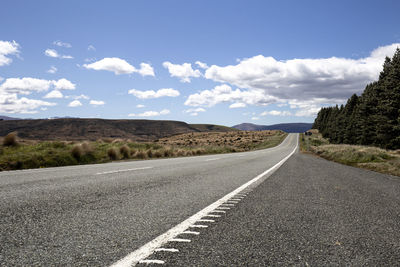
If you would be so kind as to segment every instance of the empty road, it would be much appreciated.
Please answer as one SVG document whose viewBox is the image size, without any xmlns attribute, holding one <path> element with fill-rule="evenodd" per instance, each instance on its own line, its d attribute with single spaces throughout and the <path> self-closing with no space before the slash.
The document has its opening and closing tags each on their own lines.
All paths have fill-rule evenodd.
<svg viewBox="0 0 400 267">
<path fill-rule="evenodd" d="M 26 266 L 61 265 L 78 266 L 82 265 L 99 266 L 111 265 L 142 246 L 226 195 L 275 165 L 294 151 L 297 144 L 297 135 L 291 134 L 278 146 L 270 149 L 241 153 L 227 154 L 145 161 L 138 161 L 17 171 L 0 172 L 0 262 L 2 266 Z"/>
</svg>

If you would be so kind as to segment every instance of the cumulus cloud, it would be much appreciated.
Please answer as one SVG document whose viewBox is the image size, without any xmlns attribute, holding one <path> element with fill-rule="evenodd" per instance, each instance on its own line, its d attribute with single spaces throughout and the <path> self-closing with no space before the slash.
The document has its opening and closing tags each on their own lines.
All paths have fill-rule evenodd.
<svg viewBox="0 0 400 267">
<path fill-rule="evenodd" d="M 70 48 L 72 47 L 71 44 L 65 42 L 59 41 L 55 41 L 54 40 L 53 45 L 61 47 Z"/>
<path fill-rule="evenodd" d="M 105 102 L 104 101 L 92 100 L 91 100 L 89 104 L 96 106 L 100 106 L 105 104 Z"/>
<path fill-rule="evenodd" d="M 193 69 L 191 64 L 189 63 L 183 63 L 182 65 L 176 64 L 167 61 L 163 63 L 163 66 L 168 69 L 169 72 L 171 77 L 176 77 L 180 78 L 180 81 L 183 82 L 190 83 L 191 81 L 190 77 L 199 77 L 201 76 L 201 72 L 199 70 L 195 70 Z"/>
<path fill-rule="evenodd" d="M 60 55 L 56 50 L 52 49 L 46 49 L 44 53 L 46 56 L 54 58 L 68 59 L 72 59 L 73 57 L 69 55 Z"/>
<path fill-rule="evenodd" d="M 301 116 L 312 116 L 321 106 L 320 100 L 324 98 L 324 103 L 331 104 L 336 102 L 340 98 L 340 103 L 344 103 L 346 99 L 355 93 L 360 94 L 368 83 L 377 79 L 382 68 L 383 63 L 386 56 L 392 57 L 397 47 L 400 47 L 400 43 L 396 43 L 390 45 L 379 47 L 373 50 L 368 57 L 356 59 L 332 57 L 328 58 L 307 59 L 292 59 L 279 61 L 272 57 L 267 57 L 260 55 L 241 60 L 235 65 L 221 66 L 213 65 L 206 70 L 204 76 L 208 79 L 218 82 L 227 83 L 246 90 L 250 93 L 261 94 L 267 97 L 272 97 L 278 99 L 282 104 L 293 99 L 301 100 L 304 103 L 310 102 L 310 106 L 296 107 L 302 109 L 294 115 Z M 246 101 L 237 101 L 248 104 Z"/>
<path fill-rule="evenodd" d="M 30 99 L 25 97 L 19 98 L 19 95 L 29 95 L 35 92 L 39 93 L 48 91 L 51 87 L 54 90 L 43 97 L 46 98 L 62 98 L 63 96 L 59 90 L 71 90 L 75 89 L 75 85 L 66 79 L 52 80 L 37 79 L 35 78 L 25 77 L 23 78 L 7 78 L 0 86 L 0 111 L 8 113 L 36 113 L 39 108 L 56 105 L 56 104 L 40 100 Z"/>
<path fill-rule="evenodd" d="M 242 108 L 246 107 L 246 104 L 244 103 L 236 102 L 238 103 L 234 103 L 229 106 L 229 108 L 232 108 L 230 109 L 235 108 Z"/>
<path fill-rule="evenodd" d="M 58 90 L 54 90 L 50 92 L 43 97 L 45 98 L 63 98 L 63 94 Z"/>
<path fill-rule="evenodd" d="M 135 106 L 137 107 L 135 108 L 144 108 L 145 106 L 146 105 L 139 104 Z"/>
<path fill-rule="evenodd" d="M 278 100 L 277 98 L 269 95 L 264 94 L 263 90 L 253 90 L 251 91 L 238 89 L 234 90 L 228 85 L 225 84 L 214 87 L 212 90 L 206 90 L 190 95 L 186 101 L 184 105 L 193 106 L 206 106 L 210 107 L 220 103 L 233 102 L 239 102 L 244 104 L 253 105 L 266 105 L 277 102 Z"/>
<path fill-rule="evenodd" d="M 200 113 L 198 112 L 203 112 L 207 111 L 203 108 L 193 108 L 189 109 L 183 111 L 186 113 L 190 113 L 188 114 L 192 116 L 196 116 Z"/>
<path fill-rule="evenodd" d="M 162 115 L 166 115 L 170 113 L 171 112 L 167 109 L 164 109 L 160 111 L 147 111 L 142 113 L 136 114 L 134 113 L 128 114 L 128 116 L 133 117 L 153 117 Z"/>
<path fill-rule="evenodd" d="M 157 91 L 152 90 L 142 91 L 134 89 L 129 90 L 127 94 L 131 94 L 140 99 L 147 99 L 165 97 L 176 97 L 180 95 L 179 91 L 176 90 L 172 88 L 162 88 L 164 89 L 160 89 Z"/>
<path fill-rule="evenodd" d="M 282 61 L 278 61 L 272 57 L 265 57 L 260 55 L 242 60 L 237 65 L 221 66 L 212 65 L 205 73 L 205 77 L 215 81 L 228 83 L 243 88 L 261 90 L 267 95 L 271 95 L 282 99 L 339 98 L 345 99 L 354 93 L 360 93 L 364 89 L 366 84 L 377 79 L 382 67 L 385 56 L 391 56 L 394 54 L 396 47 L 400 47 L 400 44 L 392 44 L 392 45 L 380 47 L 372 51 L 369 57 L 358 59 L 337 58 L 337 57 L 314 59 L 294 59 Z"/>
<path fill-rule="evenodd" d="M 77 107 L 82 106 L 82 104 L 79 100 L 75 100 L 73 101 L 68 104 L 68 107 Z"/>
<path fill-rule="evenodd" d="M 140 64 L 141 68 L 137 69 L 133 66 L 123 59 L 117 58 L 118 57 L 114 57 L 110 58 L 103 58 L 103 59 L 90 64 L 85 64 L 82 66 L 88 69 L 99 70 L 104 70 L 113 72 L 117 75 L 124 74 L 138 73 L 143 76 L 155 76 L 154 71 L 150 64 L 144 63 Z"/>
<path fill-rule="evenodd" d="M 209 67 L 207 64 L 199 61 L 196 61 L 195 64 L 200 68 L 204 69 L 208 69 Z"/>
<path fill-rule="evenodd" d="M 7 41 L 1 41 L 0 39 L 0 66 L 8 65 L 11 64 L 12 60 L 9 56 L 12 55 L 18 55 L 20 51 L 19 50 L 19 44 L 14 41 L 11 42 Z"/>
<path fill-rule="evenodd" d="M 49 73 L 53 74 L 57 72 L 57 68 L 55 66 L 51 66 L 49 70 L 47 70 L 47 73 Z"/>
<path fill-rule="evenodd" d="M 65 97 L 65 98 L 70 99 L 78 100 L 81 99 L 86 99 L 86 100 L 90 99 L 90 97 L 86 95 L 82 94 L 80 95 L 70 95 Z"/>
<path fill-rule="evenodd" d="M 292 113 L 288 111 L 282 111 L 272 110 L 270 111 L 265 111 L 260 114 L 262 116 L 272 115 L 273 116 L 288 116 L 292 115 Z"/>
<path fill-rule="evenodd" d="M 38 112 L 37 109 L 49 106 L 54 106 L 57 104 L 40 100 L 30 99 L 29 99 L 25 97 L 19 98 L 18 97 L 16 93 L 6 94 L 1 94 L 0 92 L 0 113 L 14 113 L 29 114 L 33 114 Z"/>
</svg>

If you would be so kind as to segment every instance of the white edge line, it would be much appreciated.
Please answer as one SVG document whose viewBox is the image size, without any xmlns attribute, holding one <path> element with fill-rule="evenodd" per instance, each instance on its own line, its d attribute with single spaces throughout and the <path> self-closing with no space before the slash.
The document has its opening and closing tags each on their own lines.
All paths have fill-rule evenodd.
<svg viewBox="0 0 400 267">
<path fill-rule="evenodd" d="M 150 169 L 154 167 L 140 167 L 140 168 L 124 169 L 123 170 L 109 171 L 97 173 L 95 174 L 97 175 L 110 174 L 122 172 L 132 171 L 139 170 Z"/>
<path fill-rule="evenodd" d="M 292 152 L 272 167 L 257 176 L 223 197 L 187 219 L 154 239 L 136 250 L 129 254 L 125 257 L 111 265 L 111 267 L 126 267 L 135 265 L 149 256 L 158 248 L 181 233 L 194 224 L 205 215 L 211 212 L 217 208 L 222 204 L 246 188 L 252 184 L 256 182 L 266 175 L 273 172 L 277 169 L 288 159 L 295 153 L 298 147 L 298 136 L 296 136 L 296 146 Z"/>
</svg>

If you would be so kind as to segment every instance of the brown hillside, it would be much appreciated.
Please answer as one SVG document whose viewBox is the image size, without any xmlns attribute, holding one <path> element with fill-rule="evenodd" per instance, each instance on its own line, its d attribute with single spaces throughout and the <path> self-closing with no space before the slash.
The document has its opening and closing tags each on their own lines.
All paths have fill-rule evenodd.
<svg viewBox="0 0 400 267">
<path fill-rule="evenodd" d="M 0 121 L 0 136 L 4 136 L 10 132 L 17 131 L 20 138 L 42 140 L 96 140 L 100 138 L 128 138 L 137 141 L 149 141 L 174 135 L 193 132 L 212 131 L 228 131 L 232 128 L 212 125 L 206 125 L 200 128 L 194 127 L 184 122 L 176 121 L 140 120 L 116 120 L 94 119 L 83 119 L 69 118 L 67 119 L 58 119 L 22 120 L 14 120 Z"/>
</svg>

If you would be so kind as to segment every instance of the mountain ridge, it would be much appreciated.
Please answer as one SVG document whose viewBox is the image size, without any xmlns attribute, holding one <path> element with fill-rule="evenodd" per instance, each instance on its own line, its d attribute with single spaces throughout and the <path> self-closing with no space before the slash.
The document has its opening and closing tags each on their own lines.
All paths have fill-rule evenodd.
<svg viewBox="0 0 400 267">
<path fill-rule="evenodd" d="M 260 125 L 249 123 L 244 123 L 236 125 L 231 127 L 241 130 L 250 131 L 272 130 L 280 130 L 284 131 L 288 133 L 297 133 L 304 132 L 312 128 L 313 123 L 285 123 L 269 125 Z"/>
</svg>

